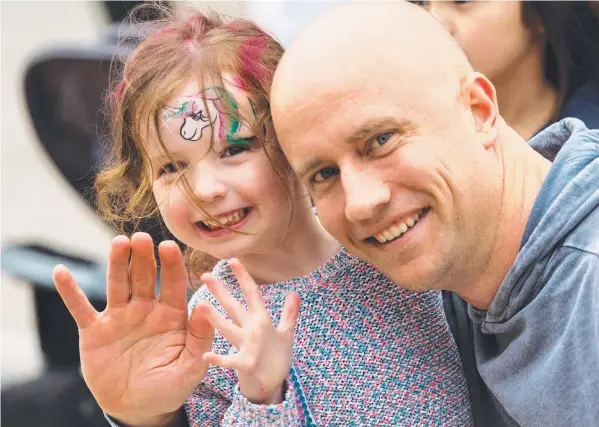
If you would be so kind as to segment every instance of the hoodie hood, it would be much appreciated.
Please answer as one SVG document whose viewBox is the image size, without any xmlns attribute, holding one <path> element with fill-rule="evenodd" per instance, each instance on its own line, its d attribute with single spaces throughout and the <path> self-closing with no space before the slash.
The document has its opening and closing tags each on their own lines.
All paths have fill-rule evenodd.
<svg viewBox="0 0 599 427">
<path fill-rule="evenodd" d="M 512 267 L 509 271 L 487 311 L 478 310 L 470 306 L 470 315 L 476 323 L 500 323 L 508 320 L 523 309 L 535 296 L 540 290 L 538 284 L 546 263 L 542 261 L 550 256 L 560 244 L 599 204 L 599 131 L 589 131 L 581 120 L 569 118 L 554 124 L 528 142 L 538 152 L 553 163 L 534 204 L 523 237 L 520 251 Z"/>
</svg>

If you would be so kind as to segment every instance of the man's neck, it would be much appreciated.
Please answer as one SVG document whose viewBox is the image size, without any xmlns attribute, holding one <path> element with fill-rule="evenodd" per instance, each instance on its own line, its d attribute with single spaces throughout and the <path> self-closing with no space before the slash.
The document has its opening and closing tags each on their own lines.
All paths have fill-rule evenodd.
<svg viewBox="0 0 599 427">
<path fill-rule="evenodd" d="M 324 264 L 341 248 L 340 244 L 329 234 L 324 229 L 316 216 L 309 207 L 296 206 L 296 212 L 288 231 L 281 243 L 274 248 L 262 254 L 257 254 L 240 257 L 240 260 L 253 277 L 256 282 L 261 284 L 274 283 L 288 280 L 308 274 Z"/>
<path fill-rule="evenodd" d="M 462 298 L 477 308 L 482 309 L 488 308 L 519 253 L 522 240 L 530 213 L 546 176 L 551 166 L 550 162 L 537 153 L 511 129 L 503 124 L 500 129 L 502 141 L 498 146 L 498 155 L 502 163 L 503 175 L 503 184 L 501 206 L 497 230 L 483 267 L 477 270 L 470 280 L 465 281 L 464 286 L 456 291 Z"/>
<path fill-rule="evenodd" d="M 545 78 L 543 52 L 539 49 L 530 49 L 528 54 L 504 75 L 497 77 L 493 83 L 496 88 L 499 108 L 502 116 L 510 126 L 514 129 L 526 140 L 530 139 L 533 135 L 549 122 L 556 111 L 558 99 L 558 93 Z"/>
</svg>

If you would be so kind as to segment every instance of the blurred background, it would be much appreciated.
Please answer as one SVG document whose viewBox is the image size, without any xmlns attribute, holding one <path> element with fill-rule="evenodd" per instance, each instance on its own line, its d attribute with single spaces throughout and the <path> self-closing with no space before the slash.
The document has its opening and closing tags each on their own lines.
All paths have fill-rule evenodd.
<svg viewBox="0 0 599 427">
<path fill-rule="evenodd" d="M 53 287 L 52 268 L 59 263 L 67 265 L 96 308 L 104 309 L 105 261 L 113 232 L 94 214 L 87 191 L 94 179 L 92 167 L 102 155 L 99 138 L 106 133 L 100 107 L 108 82 L 109 66 L 120 37 L 134 38 L 119 22 L 131 8 L 144 1 L 0 1 L 1 142 L 0 147 L 1 340 L 0 365 L 1 419 L 3 427 L 107 426 L 79 373 L 77 329 Z M 434 2 L 413 0 L 442 22 L 462 47 L 475 68 L 487 75 L 496 87 L 504 119 L 526 139 L 562 117 L 577 117 L 590 128 L 599 128 L 599 2 L 540 2 Z M 223 1 L 163 2 L 176 9 L 190 4 L 231 16 L 251 18 L 287 46 L 297 31 L 333 4 L 349 0 L 277 0 L 273 1 Z M 165 238 L 151 221 L 142 225 L 157 241 Z"/>
<path fill-rule="evenodd" d="M 102 91 L 107 83 L 108 64 L 114 51 L 115 33 L 111 28 L 136 2 L 68 1 L 2 1 L 0 5 L 1 51 L 1 237 L 2 255 L 1 298 L 1 362 L 2 424 L 8 426 L 40 425 L 39 408 L 30 404 L 20 407 L 22 403 L 44 395 L 61 394 L 61 387 L 77 396 L 77 402 L 64 402 L 71 415 L 57 415 L 43 425 L 79 426 L 86 415 L 90 420 L 83 425 L 95 425 L 91 420 L 98 422 L 98 410 L 77 379 L 77 345 L 75 324 L 68 316 L 52 286 L 51 277 L 52 267 L 60 262 L 72 268 L 77 279 L 98 308 L 102 309 L 104 262 L 113 233 L 96 215 L 80 194 L 91 182 L 90 166 L 99 156 L 97 137 L 104 129 L 95 126 L 99 117 L 96 113 Z M 213 2 L 170 2 L 175 9 L 189 3 L 233 16 L 250 17 L 275 34 L 285 46 L 299 28 L 329 6 L 332 2 L 273 1 Z M 14 418 L 21 411 L 24 418 Z"/>
</svg>

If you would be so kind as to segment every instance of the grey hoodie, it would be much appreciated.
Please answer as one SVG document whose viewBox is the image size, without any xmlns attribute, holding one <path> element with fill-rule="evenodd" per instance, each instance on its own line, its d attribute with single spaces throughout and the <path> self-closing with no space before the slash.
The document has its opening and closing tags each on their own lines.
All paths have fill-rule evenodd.
<svg viewBox="0 0 599 427">
<path fill-rule="evenodd" d="M 478 310 L 468 305 L 455 294 L 445 292 L 445 311 L 461 353 L 472 397 L 474 415 L 477 426 L 486 427 L 500 426 L 581 427 L 599 426 L 599 130 L 589 130 L 578 119 L 565 119 L 541 132 L 529 142 L 532 147 L 554 163 L 536 200 L 527 224 L 518 255 L 487 311 Z"/>
</svg>

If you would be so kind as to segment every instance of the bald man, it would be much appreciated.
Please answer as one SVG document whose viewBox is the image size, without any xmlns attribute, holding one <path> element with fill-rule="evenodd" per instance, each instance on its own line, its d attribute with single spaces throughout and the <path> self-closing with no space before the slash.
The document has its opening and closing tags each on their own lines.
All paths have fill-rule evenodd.
<svg viewBox="0 0 599 427">
<path fill-rule="evenodd" d="M 272 111 L 281 147 L 309 191 L 324 227 L 354 254 L 377 266 L 401 286 L 414 290 L 445 289 L 446 314 L 462 355 L 472 397 L 474 415 L 478 425 L 563 426 L 599 426 L 599 134 L 573 119 L 561 121 L 527 143 L 500 118 L 494 85 L 483 75 L 473 71 L 464 55 L 444 28 L 424 11 L 406 2 L 367 2 L 337 7 L 320 17 L 292 43 L 278 68 L 272 90 Z"/>
</svg>

